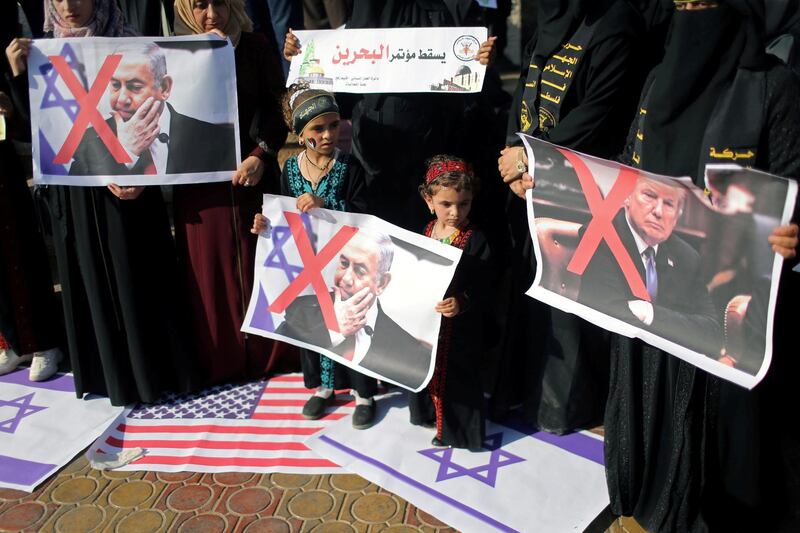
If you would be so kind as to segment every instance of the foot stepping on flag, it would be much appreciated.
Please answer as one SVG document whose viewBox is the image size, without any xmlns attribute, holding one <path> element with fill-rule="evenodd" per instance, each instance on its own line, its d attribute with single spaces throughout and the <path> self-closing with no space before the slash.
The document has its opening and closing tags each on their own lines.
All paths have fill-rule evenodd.
<svg viewBox="0 0 800 533">
<path fill-rule="evenodd" d="M 120 423 L 113 426 L 95 442 L 92 448 L 107 453 L 118 453 L 125 449 L 140 448 L 145 450 L 144 456 L 116 470 L 144 470 L 168 472 L 188 471 L 203 472 L 232 472 L 325 474 L 343 472 L 339 466 L 308 449 L 302 441 L 334 422 L 351 415 L 354 409 L 353 397 L 339 395 L 321 419 L 310 421 L 301 416 L 302 407 L 313 391 L 305 388 L 301 374 L 290 374 L 248 384 L 216 386 L 194 395 L 170 395 L 158 403 L 138 406 Z"/>
</svg>

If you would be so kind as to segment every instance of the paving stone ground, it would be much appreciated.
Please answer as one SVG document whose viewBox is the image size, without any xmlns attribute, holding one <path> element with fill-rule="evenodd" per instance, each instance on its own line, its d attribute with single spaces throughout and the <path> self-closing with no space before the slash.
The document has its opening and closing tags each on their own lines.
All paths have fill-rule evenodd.
<svg viewBox="0 0 800 533">
<path fill-rule="evenodd" d="M 9 489 L 0 489 L 0 531 L 60 533 L 149 533 L 173 531 L 181 533 L 374 533 L 451 532 L 455 530 L 395 495 L 355 475 L 304 475 L 233 473 L 203 474 L 196 473 L 104 472 L 91 469 L 85 458 L 81 455 L 32 494 Z M 614 522 L 606 533 L 645 533 L 635 522 L 623 519 Z"/>
</svg>

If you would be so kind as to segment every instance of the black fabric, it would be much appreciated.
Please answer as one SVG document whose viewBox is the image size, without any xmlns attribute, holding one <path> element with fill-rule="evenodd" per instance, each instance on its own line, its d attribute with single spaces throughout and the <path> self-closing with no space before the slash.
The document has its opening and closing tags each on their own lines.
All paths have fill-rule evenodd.
<svg viewBox="0 0 800 533">
<path fill-rule="evenodd" d="M 524 295 L 534 279 L 535 259 L 527 218 L 525 202 L 509 194 L 506 209 L 513 240 L 513 255 L 511 259 L 508 319 L 492 386 L 491 415 L 501 419 L 512 407 L 521 403 L 527 421 L 541 429 L 559 434 L 601 424 L 608 384 L 607 332 L 571 314 L 553 308 Z M 592 11 L 594 17 L 603 12 L 583 58 L 574 74 L 575 78 L 561 103 L 560 122 L 548 132 L 537 132 L 536 136 L 557 144 L 600 157 L 613 157 L 621 150 L 643 80 L 636 50 L 643 28 L 641 16 L 624 0 L 605 5 L 605 10 Z M 533 57 L 536 44 L 535 38 L 528 46 L 509 118 L 506 142 L 515 146 L 521 142 L 515 134 L 520 128 L 519 119 L 529 58 Z"/>
<path fill-rule="evenodd" d="M 491 145 L 490 130 L 476 126 L 473 120 L 486 107 L 480 95 L 442 94 L 425 93 L 415 94 L 380 93 L 353 97 L 341 94 L 337 96 L 344 117 L 352 108 L 353 138 L 353 153 L 360 160 L 367 174 L 368 196 L 371 212 L 390 222 L 412 230 L 420 227 L 428 217 L 417 191 L 418 181 L 425 171 L 424 160 L 438 154 L 448 153 L 474 160 L 482 157 Z M 469 1 L 415 0 L 391 0 L 385 3 L 368 0 L 356 0 L 349 28 L 392 27 L 440 27 L 475 25 Z M 488 159 L 497 159 L 493 152 Z"/>
<path fill-rule="evenodd" d="M 472 0 L 386 0 L 382 2 L 377 2 L 373 0 L 355 0 L 348 28 L 376 28 L 448 26 L 464 25 L 456 21 L 465 21 L 473 4 Z"/>
<path fill-rule="evenodd" d="M 636 49 L 644 28 L 640 15 L 626 1 L 615 1 L 601 10 L 597 7 L 591 11 L 591 17 L 599 17 L 591 41 L 574 75 L 574 79 L 560 105 L 560 122 L 547 132 L 536 131 L 536 137 L 589 154 L 609 158 L 619 153 L 624 145 L 624 139 L 644 77 L 639 66 L 641 60 Z M 530 62 L 535 61 L 538 37 L 534 36 L 523 53 L 524 59 L 509 116 L 506 137 L 507 146 L 518 146 L 522 142 L 515 134 L 522 130 L 520 122 L 520 110 L 525 99 L 525 85 Z M 536 119 L 539 110 L 531 109 L 531 115 Z"/>
<path fill-rule="evenodd" d="M 739 68 L 756 69 L 765 67 L 765 35 L 763 2 L 756 0 L 730 0 L 714 8 L 695 11 L 685 10 L 673 14 L 671 30 L 664 58 L 652 75 L 654 81 L 647 100 L 647 115 L 642 132 L 644 139 L 640 161 L 649 171 L 674 176 L 695 176 L 697 164 L 703 148 L 703 140 L 708 122 L 724 91 L 731 85 Z"/>
<path fill-rule="evenodd" d="M 800 461 L 800 445 L 795 424 L 787 424 L 778 412 L 797 401 L 795 389 L 782 378 L 789 368 L 797 368 L 785 301 L 796 299 L 796 281 L 784 270 L 776 313 L 772 368 L 763 383 L 748 393 L 639 341 L 613 334 L 610 390 L 605 419 L 607 476 L 612 512 L 633 516 L 649 531 L 743 531 L 748 529 L 794 531 L 800 523 L 798 465 Z M 800 109 L 796 102 L 800 82 L 785 66 L 767 63 L 758 43 L 751 40 L 764 32 L 758 2 L 726 2 L 738 20 L 739 57 L 724 58 L 729 48 L 723 43 L 707 68 L 726 69 L 726 80 L 718 73 L 708 72 L 722 87 L 704 116 L 684 123 L 700 132 L 675 131 L 671 137 L 659 136 L 663 151 L 693 159 L 667 161 L 647 155 L 653 140 L 652 112 L 666 101 L 651 97 L 647 103 L 643 149 L 638 163 L 635 149 L 638 120 L 632 127 L 622 161 L 654 172 L 653 161 L 666 166 L 672 174 L 685 173 L 699 181 L 703 164 L 716 161 L 704 145 L 726 146 L 732 129 L 740 135 L 752 126 L 750 116 L 759 116 L 753 147 L 757 154 L 753 166 L 782 176 L 799 176 Z M 676 63 L 671 71 L 658 68 L 653 80 L 684 81 L 683 63 Z M 669 47 L 677 45 L 678 35 L 691 42 L 695 37 L 673 32 Z M 674 21 L 704 12 L 678 12 Z M 689 101 L 682 112 L 698 115 Z M 763 304 L 756 292 L 753 307 Z M 742 94 L 757 95 L 740 98 L 735 94 Z"/>
<path fill-rule="evenodd" d="M 141 36 L 164 36 L 164 31 L 162 25 L 162 4 L 169 25 L 173 25 L 174 17 L 174 2 L 167 0 L 117 0 L 125 16 L 126 22 L 132 26 Z"/>
<path fill-rule="evenodd" d="M 442 362 L 443 346 L 447 346 L 443 374 L 446 378 L 442 400 L 442 432 L 441 439 L 444 444 L 460 448 L 481 449 L 484 441 L 484 403 L 481 370 L 486 351 L 489 347 L 489 335 L 493 321 L 490 315 L 494 276 L 492 256 L 486 236 L 479 230 L 474 229 L 465 246 L 451 284 L 445 294 L 445 298 L 458 297 L 460 302 L 467 302 L 465 308 L 455 317 L 442 319 L 437 355 L 437 368 Z M 409 395 L 410 420 L 412 424 L 423 425 L 436 424 L 436 411 L 428 386 L 420 392 Z"/>
<path fill-rule="evenodd" d="M 166 391 L 189 392 L 195 384 L 188 330 L 179 309 L 183 301 L 175 291 L 178 286 L 175 253 L 165 208 L 159 187 L 146 187 L 136 200 L 120 201 L 105 188 L 52 186 L 42 193 L 50 211 L 63 300 L 68 344 L 78 397 L 88 392 L 107 395 L 113 405 L 125 405 L 139 401 L 154 402 Z"/>
</svg>

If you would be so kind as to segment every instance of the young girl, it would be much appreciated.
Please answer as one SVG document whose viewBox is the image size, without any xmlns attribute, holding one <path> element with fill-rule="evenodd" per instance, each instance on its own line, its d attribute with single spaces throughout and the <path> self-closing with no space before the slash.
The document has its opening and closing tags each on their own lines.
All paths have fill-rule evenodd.
<svg viewBox="0 0 800 533">
<path fill-rule="evenodd" d="M 284 116 L 290 128 L 298 135 L 300 144 L 307 146 L 304 151 L 286 161 L 280 180 L 281 195 L 297 197 L 296 208 L 303 212 L 319 207 L 341 211 L 364 212 L 366 207 L 364 196 L 364 173 L 357 159 L 336 149 L 339 133 L 340 117 L 338 107 L 333 95 L 325 91 L 312 89 L 306 84 L 294 84 L 288 90 L 284 100 Z M 317 390 L 305 405 L 302 412 L 306 419 L 317 419 L 325 415 L 325 407 L 333 403 L 335 390 L 352 387 L 356 398 L 356 407 L 353 414 L 353 427 L 364 430 L 373 424 L 375 410 L 373 397 L 377 391 L 377 381 L 333 362 L 325 356 L 303 349 L 300 354 L 305 387 Z M 259 233 L 265 229 L 269 222 L 262 214 L 256 214 L 252 232 Z"/>
<path fill-rule="evenodd" d="M 463 253 L 445 298 L 434 307 L 443 317 L 440 332 L 434 375 L 426 390 L 410 396 L 411 423 L 418 425 L 436 426 L 436 434 L 432 441 L 432 445 L 476 449 L 482 449 L 484 435 L 483 389 L 480 377 L 481 357 L 483 351 L 483 313 L 490 307 L 487 302 L 492 273 L 489 247 L 485 236 L 468 221 L 473 196 L 478 192 L 479 183 L 468 164 L 464 160 L 450 156 L 436 156 L 428 161 L 425 179 L 419 190 L 435 219 L 426 226 L 424 234 L 439 241 L 462 249 Z"/>
</svg>

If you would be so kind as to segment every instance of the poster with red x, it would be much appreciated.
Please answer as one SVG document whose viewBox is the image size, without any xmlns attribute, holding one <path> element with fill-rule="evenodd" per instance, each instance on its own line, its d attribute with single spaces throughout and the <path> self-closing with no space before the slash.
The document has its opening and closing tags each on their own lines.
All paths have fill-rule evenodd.
<svg viewBox="0 0 800 533">
<path fill-rule="evenodd" d="M 660 176 L 567 149 L 522 135 L 535 185 L 527 195 L 528 219 L 537 261 L 536 275 L 528 295 L 619 334 L 640 339 L 724 379 L 751 389 L 765 376 L 771 361 L 776 302 L 783 261 L 766 240 L 775 227 L 790 223 L 798 187 L 794 181 L 733 165 L 715 165 L 706 167 L 706 189 L 698 188 L 687 178 Z"/>
<path fill-rule="evenodd" d="M 114 183 L 123 186 L 192 183 L 230 180 L 240 161 L 239 129 L 233 46 L 230 42 L 212 35 L 155 39 L 151 37 L 46 39 L 34 41 L 28 61 L 29 92 L 31 111 L 34 183 L 85 186 L 102 186 Z"/>
<path fill-rule="evenodd" d="M 263 213 L 271 223 L 259 236 L 254 271 L 255 280 L 242 331 L 280 340 L 321 353 L 335 361 L 366 375 L 416 391 L 424 389 L 433 374 L 441 317 L 433 308 L 443 299 L 461 255 L 460 249 L 395 226 L 373 216 L 318 209 L 303 213 L 297 211 L 295 198 L 265 195 Z"/>
</svg>

